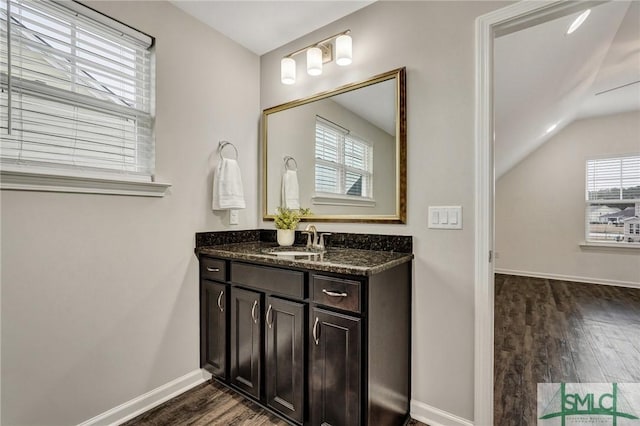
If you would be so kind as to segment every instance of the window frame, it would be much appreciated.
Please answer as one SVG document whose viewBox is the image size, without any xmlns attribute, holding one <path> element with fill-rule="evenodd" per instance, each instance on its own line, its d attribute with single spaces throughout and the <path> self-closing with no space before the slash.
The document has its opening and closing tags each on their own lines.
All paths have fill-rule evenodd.
<svg viewBox="0 0 640 426">
<path fill-rule="evenodd" d="M 624 222 L 622 225 L 622 231 L 623 239 L 619 241 L 611 240 L 598 240 L 590 238 L 591 214 L 591 207 L 595 205 L 624 205 L 633 204 L 634 208 L 640 201 L 640 197 L 627 199 L 623 198 L 623 187 L 624 175 L 622 169 L 622 161 L 627 158 L 636 159 L 640 159 L 640 153 L 629 153 L 631 154 L 610 155 L 587 158 L 585 162 L 585 188 L 584 195 L 585 199 L 584 236 L 584 241 L 580 244 L 582 247 L 625 248 L 631 248 L 636 249 L 640 248 L 640 242 L 629 242 L 624 240 Z M 590 163 L 600 161 L 610 161 L 613 160 L 621 160 L 620 168 L 619 181 L 620 198 L 612 199 L 590 199 L 590 175 L 589 173 Z"/>
<path fill-rule="evenodd" d="M 320 205 L 332 205 L 366 207 L 374 207 L 376 204 L 373 194 L 373 144 L 362 137 L 341 126 L 340 126 L 321 116 L 316 116 L 314 131 L 315 138 L 314 145 L 314 193 L 311 199 L 313 204 Z M 338 135 L 337 158 L 336 162 L 319 158 L 316 153 L 318 142 L 317 136 L 318 126 L 322 126 L 334 132 Z M 365 161 L 368 167 L 364 170 L 347 165 L 345 159 L 346 142 L 350 137 L 357 143 L 365 146 L 367 159 Z M 317 190 L 317 178 L 316 171 L 318 165 L 323 165 L 337 170 L 338 177 L 336 182 L 339 193 L 320 191 Z M 361 196 L 345 194 L 346 190 L 346 176 L 349 171 L 365 177 L 365 192 L 371 196 Z"/>
<path fill-rule="evenodd" d="M 48 163 L 28 162 L 22 163 L 0 156 L 0 189 L 5 190 L 40 191 L 109 194 L 162 197 L 172 184 L 157 182 L 154 170 L 155 154 L 152 154 L 150 174 L 123 173 L 119 171 L 92 167 L 71 167 L 52 161 Z M 149 79 L 150 96 L 148 103 L 150 118 L 150 128 L 144 128 L 150 135 L 150 149 L 155 152 L 154 122 L 155 98 L 155 59 L 154 38 L 119 21 L 77 2 L 65 2 L 51 1 L 63 6 L 72 13 L 81 15 L 85 22 L 89 21 L 97 26 L 106 26 L 110 29 L 149 45 L 150 74 Z M 69 105 L 90 106 L 91 101 L 86 99 L 78 101 L 74 97 L 74 92 L 29 81 L 20 81 L 19 86 L 25 85 L 34 88 L 35 92 L 46 95 L 48 91 L 57 92 L 55 102 L 67 101 Z M 7 90 L 11 92 L 13 79 L 19 76 L 8 77 L 10 73 L 4 77 Z M 11 0 L 0 0 L 10 13 Z M 12 22 L 8 20 L 7 31 L 11 31 Z M 70 20 L 62 20 L 66 23 L 75 28 Z M 10 60 L 5 71 L 9 72 Z M 11 39 L 3 37 L 3 43 Z M 59 19 L 57 15 L 46 15 Z M 114 103 L 114 111 L 119 106 Z M 11 48 L 6 54 L 11 55 Z M 126 114 L 134 114 L 127 110 Z M 96 84 L 102 84 L 97 79 Z M 73 161 L 69 156 L 67 161 Z M 114 98 L 120 96 L 113 94 Z M 136 144 L 136 155 L 138 149 Z"/>
</svg>

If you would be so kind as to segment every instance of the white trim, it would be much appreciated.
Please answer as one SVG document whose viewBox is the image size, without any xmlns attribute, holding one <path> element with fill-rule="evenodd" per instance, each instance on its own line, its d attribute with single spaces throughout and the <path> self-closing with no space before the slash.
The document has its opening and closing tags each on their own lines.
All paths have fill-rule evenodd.
<svg viewBox="0 0 640 426">
<path fill-rule="evenodd" d="M 450 413 L 431 406 L 422 402 L 412 399 L 410 403 L 410 412 L 412 418 L 430 426 L 472 426 L 475 424 L 469 420 L 463 418 Z"/>
<path fill-rule="evenodd" d="M 620 250 L 633 249 L 640 249 L 640 243 L 618 242 L 620 243 L 610 242 L 604 242 L 586 241 L 580 243 L 580 247 L 584 249 L 598 249 L 615 250 L 622 249 Z"/>
<path fill-rule="evenodd" d="M 174 397 L 179 395 L 196 386 L 210 379 L 211 375 L 204 370 L 198 369 L 187 374 L 122 404 L 79 424 L 78 426 L 117 425 L 124 423 Z"/>
<path fill-rule="evenodd" d="M 634 288 L 640 288 L 640 282 L 616 280 L 590 277 L 565 275 L 559 274 L 516 270 L 496 268 L 495 273 L 511 275 L 547 279 L 585 283 L 605 285 Z"/>
<path fill-rule="evenodd" d="M 342 196 L 338 194 L 333 195 L 315 195 L 311 197 L 313 205 L 332 205 L 345 206 L 368 207 L 375 207 L 376 203 L 374 199 L 370 198 L 366 198 L 353 196 Z"/>
<path fill-rule="evenodd" d="M 5 190 L 39 191 L 54 192 L 123 195 L 136 196 L 163 197 L 171 184 L 165 183 L 92 177 L 67 176 L 50 173 L 37 173 L 0 170 L 0 189 Z"/>
<path fill-rule="evenodd" d="M 505 32 L 514 31 L 561 10 L 576 6 L 573 2 L 567 1 L 540 2 L 536 1 L 522 1 L 476 18 L 475 62 L 476 84 L 475 99 L 476 103 L 475 126 L 475 262 L 474 374 L 474 420 L 477 425 L 493 425 L 493 372 L 494 272 L 490 257 L 494 244 L 494 191 L 495 181 L 493 165 L 493 41 L 495 32 L 499 29 Z"/>
</svg>

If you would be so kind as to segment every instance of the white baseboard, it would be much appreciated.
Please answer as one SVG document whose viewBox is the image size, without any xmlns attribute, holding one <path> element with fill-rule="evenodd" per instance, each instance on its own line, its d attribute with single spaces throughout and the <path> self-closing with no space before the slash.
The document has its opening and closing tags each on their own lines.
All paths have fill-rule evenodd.
<svg viewBox="0 0 640 426">
<path fill-rule="evenodd" d="M 640 288 L 640 282 L 613 280 L 598 278 L 576 276 L 572 276 L 556 274 L 514 270 L 498 268 L 495 268 L 494 272 L 496 273 L 509 275 L 524 276 L 538 278 L 577 282 L 598 284 L 616 286 L 635 288 Z"/>
<path fill-rule="evenodd" d="M 419 401 L 415 400 L 411 400 L 410 405 L 410 413 L 412 418 L 430 426 L 473 426 L 473 422 L 463 418 L 439 409 Z"/>
<path fill-rule="evenodd" d="M 90 426 L 119 425 L 194 387 L 210 379 L 211 375 L 204 370 L 198 369 L 150 391 L 94 417 L 77 426 Z"/>
</svg>

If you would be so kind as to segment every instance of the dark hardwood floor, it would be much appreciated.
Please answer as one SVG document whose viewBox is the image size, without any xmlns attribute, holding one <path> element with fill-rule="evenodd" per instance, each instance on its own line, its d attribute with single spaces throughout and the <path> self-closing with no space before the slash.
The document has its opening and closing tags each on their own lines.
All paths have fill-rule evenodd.
<svg viewBox="0 0 640 426">
<path fill-rule="evenodd" d="M 214 381 L 210 381 L 197 386 L 190 390 L 123 424 L 123 426 L 170 426 L 179 425 L 202 426 L 206 425 L 243 426 L 283 426 L 287 423 L 236 393 Z M 411 419 L 406 426 L 427 426 Z"/>
<path fill-rule="evenodd" d="M 537 383 L 588 382 L 640 382 L 640 290 L 627 288 L 496 274 L 495 278 L 494 405 L 494 422 L 497 426 L 536 425 L 536 401 Z"/>
</svg>

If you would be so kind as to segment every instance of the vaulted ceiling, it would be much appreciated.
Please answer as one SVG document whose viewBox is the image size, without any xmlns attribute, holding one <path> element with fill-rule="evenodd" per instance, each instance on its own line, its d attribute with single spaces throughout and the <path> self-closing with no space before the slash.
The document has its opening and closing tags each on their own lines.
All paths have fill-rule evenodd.
<svg viewBox="0 0 640 426">
<path fill-rule="evenodd" d="M 581 11 L 495 39 L 494 67 L 495 71 L 495 160 L 496 176 L 499 177 L 576 119 L 640 109 L 640 2 L 612 1 L 592 8 L 587 20 L 573 34 L 567 34 L 567 30 Z"/>
</svg>

